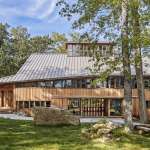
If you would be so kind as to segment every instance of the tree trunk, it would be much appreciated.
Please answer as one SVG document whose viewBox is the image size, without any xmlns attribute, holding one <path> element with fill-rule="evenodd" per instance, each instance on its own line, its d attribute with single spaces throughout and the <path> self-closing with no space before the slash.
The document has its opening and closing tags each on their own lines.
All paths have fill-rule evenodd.
<svg viewBox="0 0 150 150">
<path fill-rule="evenodd" d="M 131 76 L 130 59 L 129 43 L 128 36 L 128 0 L 122 0 L 122 10 L 121 31 L 122 47 L 123 64 L 124 80 L 124 97 L 125 107 L 124 116 L 125 120 L 125 124 L 129 131 L 133 129 L 132 114 L 132 95 L 131 80 Z"/>
<path fill-rule="evenodd" d="M 144 85 L 143 72 L 142 59 L 141 52 L 140 35 L 141 33 L 140 28 L 140 24 L 139 19 L 140 21 L 140 16 L 138 11 L 139 7 L 139 0 L 133 0 L 131 4 L 132 19 L 133 35 L 133 51 L 135 54 L 135 64 L 136 76 L 138 92 L 139 102 L 139 107 L 140 119 L 141 123 L 147 123 L 147 116 L 146 107 L 145 98 Z"/>
</svg>

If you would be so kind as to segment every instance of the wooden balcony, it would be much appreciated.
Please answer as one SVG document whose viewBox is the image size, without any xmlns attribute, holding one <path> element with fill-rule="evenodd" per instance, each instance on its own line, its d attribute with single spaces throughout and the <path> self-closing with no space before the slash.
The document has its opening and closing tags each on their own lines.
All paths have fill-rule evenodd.
<svg viewBox="0 0 150 150">
<path fill-rule="evenodd" d="M 55 99 L 72 98 L 116 98 L 123 99 L 124 95 L 124 93 L 123 89 L 119 89 L 103 88 L 92 89 L 88 89 L 80 88 L 82 89 L 68 88 L 40 88 L 31 87 L 27 88 L 18 88 L 14 89 L 14 99 L 18 101 L 33 100 L 48 100 Z M 150 90 L 145 90 L 145 92 L 146 100 L 150 100 Z M 138 98 L 137 89 L 133 89 L 133 98 Z"/>
</svg>

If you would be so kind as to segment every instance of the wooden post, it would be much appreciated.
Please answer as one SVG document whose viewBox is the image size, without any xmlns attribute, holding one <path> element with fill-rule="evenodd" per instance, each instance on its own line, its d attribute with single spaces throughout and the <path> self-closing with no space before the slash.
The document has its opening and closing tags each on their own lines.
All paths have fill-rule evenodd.
<svg viewBox="0 0 150 150">
<path fill-rule="evenodd" d="M 2 107 L 2 92 L 0 90 L 0 107 Z"/>
<path fill-rule="evenodd" d="M 15 88 L 15 83 L 13 86 L 12 95 L 13 107 L 14 110 L 17 111 L 16 102 L 16 100 L 15 95 L 16 97 Z"/>
<path fill-rule="evenodd" d="M 108 99 L 108 107 L 107 105 L 108 111 L 108 117 L 110 117 L 110 99 Z"/>
<path fill-rule="evenodd" d="M 125 102 L 124 98 L 123 100 L 122 98 L 121 109 L 122 112 L 120 113 L 124 114 Z"/>
<path fill-rule="evenodd" d="M 24 101 L 22 101 L 23 108 L 24 110 Z"/>
</svg>

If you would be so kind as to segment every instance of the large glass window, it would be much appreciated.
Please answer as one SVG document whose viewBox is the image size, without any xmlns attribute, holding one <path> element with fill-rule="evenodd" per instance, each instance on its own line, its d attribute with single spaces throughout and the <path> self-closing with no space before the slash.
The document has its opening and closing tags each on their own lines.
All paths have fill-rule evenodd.
<svg viewBox="0 0 150 150">
<path fill-rule="evenodd" d="M 51 107 L 51 102 L 49 101 L 46 102 L 46 107 Z"/>
<path fill-rule="evenodd" d="M 40 106 L 40 101 L 35 101 L 35 106 L 38 107 Z"/>
<path fill-rule="evenodd" d="M 53 81 L 46 81 L 45 84 L 45 86 L 50 88 L 53 87 Z"/>
<path fill-rule="evenodd" d="M 65 85 L 66 88 L 72 87 L 72 83 L 71 80 L 66 80 Z"/>
<path fill-rule="evenodd" d="M 144 83 L 145 88 L 150 88 L 150 81 L 149 80 L 145 80 Z"/>
<path fill-rule="evenodd" d="M 29 108 L 29 101 L 25 101 L 24 104 L 24 108 Z"/>
<path fill-rule="evenodd" d="M 55 81 L 54 82 L 54 87 L 57 88 L 61 88 L 62 86 L 62 80 L 57 80 Z"/>
<path fill-rule="evenodd" d="M 116 83 L 116 88 L 123 88 L 124 84 L 123 78 L 121 77 L 116 77 L 115 81 Z"/>
<path fill-rule="evenodd" d="M 17 104 L 19 105 L 19 109 L 22 109 L 23 107 L 23 102 L 21 101 L 20 100 Z"/>
<path fill-rule="evenodd" d="M 150 109 L 150 101 L 146 101 L 146 108 L 149 109 Z"/>
<path fill-rule="evenodd" d="M 37 86 L 40 87 L 45 87 L 45 85 L 46 87 L 45 82 L 37 82 Z"/>
<path fill-rule="evenodd" d="M 33 108 L 34 106 L 34 101 L 30 101 L 30 108 Z"/>
<path fill-rule="evenodd" d="M 113 116 L 121 116 L 122 113 L 122 109 L 120 108 L 122 108 L 121 103 L 122 105 L 122 100 L 117 99 L 115 100 L 116 99 L 110 101 L 110 115 Z"/>
</svg>

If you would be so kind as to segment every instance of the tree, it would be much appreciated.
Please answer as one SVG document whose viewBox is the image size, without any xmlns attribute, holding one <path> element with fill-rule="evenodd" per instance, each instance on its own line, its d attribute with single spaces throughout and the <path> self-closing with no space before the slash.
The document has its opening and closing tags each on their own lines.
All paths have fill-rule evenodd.
<svg viewBox="0 0 150 150">
<path fill-rule="evenodd" d="M 4 76 L 5 74 L 5 77 L 10 70 L 11 70 L 10 67 L 11 61 L 9 60 L 13 58 L 8 57 L 10 56 L 10 46 L 11 48 L 10 41 L 9 37 L 10 35 L 8 31 L 9 27 L 9 25 L 8 24 L 4 24 L 0 23 L 0 69 L 1 67 L 0 72 L 0 76 Z"/>
<path fill-rule="evenodd" d="M 135 57 L 135 67 L 136 73 L 137 85 L 138 91 L 139 103 L 140 121 L 143 123 L 147 123 L 147 115 L 145 99 L 144 83 L 143 74 L 143 67 L 141 51 L 142 43 L 141 44 L 142 38 L 140 22 L 140 16 L 139 12 L 140 2 L 139 0 L 133 0 L 131 3 L 132 22 L 132 46 Z"/>
<path fill-rule="evenodd" d="M 87 33 L 81 34 L 78 32 L 72 32 L 74 33 L 70 33 L 69 38 L 70 41 L 79 43 L 82 42 L 90 42 L 92 40 L 92 36 L 91 38 Z"/>
<path fill-rule="evenodd" d="M 66 53 L 66 45 L 65 45 L 68 40 L 65 35 L 66 34 L 62 34 L 55 32 L 53 32 L 51 36 L 51 41 L 52 41 L 51 45 L 50 49 L 51 48 L 53 52 L 62 53 Z"/>
<path fill-rule="evenodd" d="M 9 26 L 6 24 L 0 24 L 0 59 L 0 68 L 1 66 L 0 75 L 1 77 L 15 74 L 19 69 L 21 66 L 32 53 L 39 52 L 45 52 L 48 50 L 50 43 L 51 45 L 51 40 L 49 36 L 36 36 L 31 38 L 29 33 L 28 32 L 27 28 L 21 26 L 17 26 L 19 27 L 9 29 Z"/>
<path fill-rule="evenodd" d="M 52 43 L 52 41 L 50 37 L 51 36 L 36 36 L 31 38 L 30 39 L 29 43 L 30 45 L 30 49 L 29 54 L 37 52 L 36 53 L 40 52 L 38 53 L 42 52 L 46 52 L 49 51 L 49 48 Z"/>
<path fill-rule="evenodd" d="M 115 34 L 116 30 L 121 32 L 121 39 L 120 39 L 122 47 L 123 64 L 124 80 L 124 88 L 125 110 L 125 115 L 126 125 L 130 128 L 128 129 L 132 129 L 132 104 L 131 106 L 132 100 L 132 96 L 131 79 L 130 58 L 129 44 L 128 37 L 128 2 L 127 0 L 121 1 L 122 0 L 117 1 L 113 0 L 111 1 L 107 0 L 107 1 L 94 0 L 92 1 L 88 0 L 84 1 L 85 0 L 78 0 L 75 5 L 74 3 L 71 7 L 67 2 L 61 0 L 58 4 L 64 5 L 60 13 L 61 15 L 69 17 L 69 19 L 72 14 L 80 14 L 80 16 L 78 20 L 74 22 L 74 27 L 79 27 L 84 26 L 88 24 L 93 26 L 92 30 L 91 31 L 93 36 L 93 32 L 95 36 L 96 37 L 102 34 L 106 36 L 105 37 L 109 38 L 110 36 L 114 38 L 115 37 L 114 41 L 115 40 L 120 38 L 120 35 Z M 101 78 L 104 78 L 112 73 L 112 71 L 113 71 L 118 68 L 117 65 L 119 64 L 118 57 L 116 59 L 109 56 L 109 58 L 107 55 L 107 59 L 100 55 L 99 55 L 92 59 L 96 60 L 96 64 L 94 66 L 100 70 L 103 64 L 104 65 L 106 69 L 106 65 L 108 66 L 106 70 L 102 73 L 100 75 Z M 122 12 L 122 22 L 121 31 L 118 27 L 120 20 L 120 13 Z"/>
<path fill-rule="evenodd" d="M 27 29 L 21 26 L 15 28 L 13 28 L 10 30 L 11 38 L 11 51 L 13 58 L 13 71 L 15 74 L 23 63 L 24 63 L 28 56 L 29 46 L 29 38 L 30 36 Z"/>
<path fill-rule="evenodd" d="M 129 4 L 128 0 L 123 0 L 122 3 L 122 13 L 121 28 L 121 32 L 122 46 L 122 50 L 123 64 L 124 80 L 124 91 L 125 107 L 125 118 L 126 126 L 130 128 L 128 129 L 132 129 L 133 128 L 132 117 L 132 94 L 131 77 L 130 58 L 129 43 L 128 32 L 129 34 L 128 21 L 128 14 Z"/>
<path fill-rule="evenodd" d="M 89 0 L 78 0 L 73 4 L 70 6 L 66 1 L 60 0 L 58 4 L 60 4 L 62 7 L 60 14 L 66 17 L 71 18 L 73 14 L 77 14 L 80 15 L 78 20 L 74 22 L 73 27 L 78 27 L 83 28 L 81 27 L 85 26 L 89 29 L 92 25 L 91 31 L 93 35 L 93 32 L 96 38 L 100 35 L 104 35 L 105 38 L 112 37 L 108 39 L 113 39 L 113 41 L 122 41 L 122 39 L 119 33 L 123 33 L 123 30 L 121 30 L 119 22 L 120 22 L 120 15 L 123 9 L 122 4 L 128 2 L 125 0 L 117 0 L 119 1 L 113 0 L 102 1 L 98 0 L 93 0 L 92 2 Z M 142 44 L 142 48 L 149 47 L 150 43 L 150 39 L 149 30 L 147 30 L 147 27 L 149 27 L 150 11 L 150 1 L 148 0 L 141 0 L 137 15 L 139 12 L 140 14 L 140 26 L 142 26 L 142 30 L 139 35 L 140 35 L 140 40 Z M 134 43 L 135 35 L 133 31 L 137 31 L 134 27 L 136 24 L 131 21 L 138 17 L 135 17 L 132 13 L 132 6 L 136 5 L 137 2 L 135 0 L 133 1 L 129 1 L 128 3 L 128 7 L 129 7 L 127 11 L 128 16 L 127 21 L 126 28 L 127 26 L 129 31 L 128 34 L 128 45 L 125 46 L 129 47 L 128 50 L 129 51 L 125 54 L 129 57 L 127 59 L 123 58 L 123 62 L 127 61 L 126 64 L 130 63 L 130 61 L 129 56 L 133 53 L 135 53 L 135 49 L 132 49 L 131 47 Z M 139 91 L 142 87 L 143 81 L 142 82 L 142 77 L 139 77 L 139 68 L 137 74 L 137 80 L 142 85 L 137 87 L 139 87 L 138 94 L 141 95 L 144 90 Z M 99 57 L 95 59 L 97 60 L 96 65 L 95 64 L 97 71 L 102 65 L 102 63 L 98 63 L 103 60 L 103 59 Z M 108 65 L 108 60 L 109 60 L 110 64 L 114 63 L 117 66 L 118 64 L 108 58 L 108 59 L 104 59 L 103 63 L 104 65 L 104 60 Z M 108 75 L 112 72 L 111 69 L 107 69 L 105 73 L 102 74 L 106 76 Z M 129 65 L 128 68 L 128 81 L 131 77 L 130 74 Z M 135 66 L 137 71 L 137 56 L 134 61 L 135 61 Z M 143 103 L 142 107 L 145 112 L 144 106 L 143 108 L 145 102 L 144 100 L 139 100 Z M 112 66 L 113 70 L 118 69 L 118 67 L 117 67 Z M 142 64 L 142 60 L 140 60 L 138 64 Z M 122 46 L 126 49 L 124 45 L 122 43 Z M 140 117 L 143 118 L 142 114 Z M 141 72 L 143 71 L 140 68 Z M 134 47 L 137 45 L 136 43 Z M 125 12 L 123 15 L 126 14 Z M 123 48 L 122 51 L 124 51 Z M 146 49 L 145 52 L 147 52 Z M 130 29 L 129 27 L 130 24 Z M 125 69 L 124 72 L 125 74 Z M 140 98 L 141 99 L 142 95 Z"/>
<path fill-rule="evenodd" d="M 8 30 L 9 26 L 8 24 L 4 24 L 0 23 L 0 47 L 3 47 L 1 46 L 5 43 L 4 42 L 8 40 L 9 36 Z"/>
</svg>

